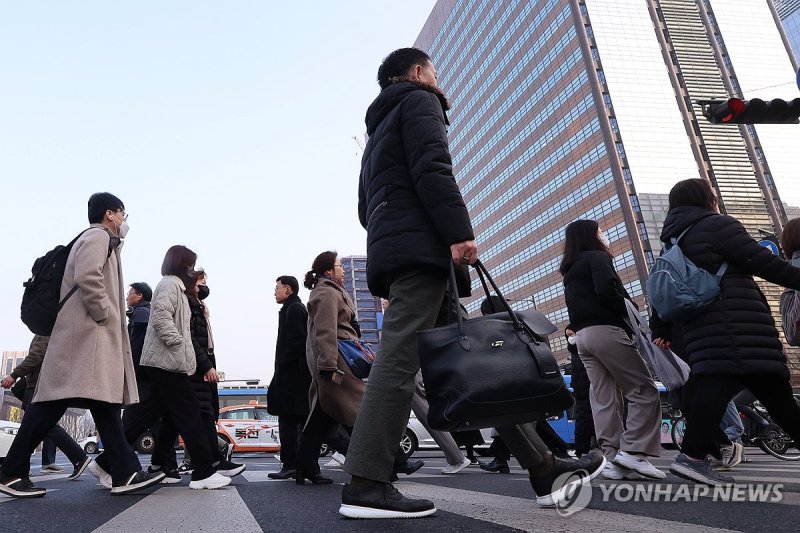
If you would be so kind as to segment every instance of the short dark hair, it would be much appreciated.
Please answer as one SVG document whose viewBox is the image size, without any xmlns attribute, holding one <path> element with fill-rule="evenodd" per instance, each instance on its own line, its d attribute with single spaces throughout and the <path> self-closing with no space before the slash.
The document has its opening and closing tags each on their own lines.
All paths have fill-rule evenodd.
<svg viewBox="0 0 800 533">
<path fill-rule="evenodd" d="M 580 253 L 587 251 L 602 251 L 611 256 L 611 254 L 607 247 L 602 243 L 598 237 L 599 226 L 597 221 L 589 219 L 579 219 L 569 224 L 565 230 L 565 236 L 564 253 L 559 272 L 564 275 Z"/>
<path fill-rule="evenodd" d="M 88 219 L 90 224 L 99 223 L 103 221 L 106 211 L 110 210 L 114 212 L 125 209 L 124 205 L 120 199 L 110 193 L 104 192 L 102 193 L 96 193 L 91 196 L 88 202 Z"/>
<path fill-rule="evenodd" d="M 692 206 L 706 209 L 713 210 L 717 202 L 717 198 L 709 181 L 701 178 L 693 178 L 680 181 L 673 186 L 669 194 L 669 209 L 686 206 Z"/>
<path fill-rule="evenodd" d="M 430 56 L 421 50 L 416 48 L 402 48 L 394 51 L 384 58 L 378 70 L 377 76 L 377 80 L 382 90 L 394 82 L 393 78 L 401 78 L 407 74 L 411 68 L 417 65 L 424 65 L 430 61 Z"/>
<path fill-rule="evenodd" d="M 792 255 L 795 251 L 800 250 L 800 218 L 795 218 L 787 222 L 787 223 L 783 228 L 780 241 L 781 247 L 788 260 L 791 259 Z"/>
<path fill-rule="evenodd" d="M 299 283 L 297 279 L 293 276 L 285 275 L 277 277 L 276 282 L 280 282 L 282 284 L 291 288 L 293 294 L 297 294 L 299 291 Z"/>
<path fill-rule="evenodd" d="M 172 275 L 179 277 L 183 282 L 188 293 L 196 284 L 197 279 L 196 277 L 197 273 L 193 269 L 197 258 L 197 254 L 183 245 L 174 245 L 168 249 L 161 267 L 161 273 L 163 276 Z"/>
<path fill-rule="evenodd" d="M 318 280 L 318 276 L 329 270 L 333 269 L 338 255 L 336 251 L 327 251 L 318 255 L 313 262 L 311 270 L 306 273 L 304 280 L 304 286 L 311 291 L 316 285 Z"/>
<path fill-rule="evenodd" d="M 152 298 L 152 289 L 147 283 L 143 282 L 135 282 L 129 286 L 136 292 L 141 295 L 144 301 L 150 302 Z"/>
</svg>

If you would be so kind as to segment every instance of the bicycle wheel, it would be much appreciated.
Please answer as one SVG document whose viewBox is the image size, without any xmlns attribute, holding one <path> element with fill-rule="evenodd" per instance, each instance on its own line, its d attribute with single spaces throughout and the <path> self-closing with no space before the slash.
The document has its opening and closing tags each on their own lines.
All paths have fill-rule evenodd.
<svg viewBox="0 0 800 533">
<path fill-rule="evenodd" d="M 777 458 L 788 461 L 800 461 L 800 451 L 790 437 L 779 428 L 776 427 L 775 430 L 769 432 L 768 435 L 759 441 L 759 447 L 767 453 Z"/>
<path fill-rule="evenodd" d="M 682 451 L 682 443 L 685 431 L 686 426 L 685 417 L 682 416 L 673 420 L 671 434 L 672 441 L 676 448 L 680 451 Z"/>
</svg>

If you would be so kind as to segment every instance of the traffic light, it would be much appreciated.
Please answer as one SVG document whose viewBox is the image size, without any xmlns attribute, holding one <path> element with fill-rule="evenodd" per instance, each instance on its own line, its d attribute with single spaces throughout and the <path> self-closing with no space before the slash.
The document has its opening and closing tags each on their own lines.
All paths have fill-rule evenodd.
<svg viewBox="0 0 800 533">
<path fill-rule="evenodd" d="M 782 124 L 797 123 L 800 116 L 800 97 L 789 101 L 781 99 L 774 99 L 768 102 L 760 99 L 744 100 L 732 98 L 726 101 L 714 100 L 700 101 L 704 116 L 711 122 L 717 124 L 756 124 L 763 123 Z"/>
</svg>

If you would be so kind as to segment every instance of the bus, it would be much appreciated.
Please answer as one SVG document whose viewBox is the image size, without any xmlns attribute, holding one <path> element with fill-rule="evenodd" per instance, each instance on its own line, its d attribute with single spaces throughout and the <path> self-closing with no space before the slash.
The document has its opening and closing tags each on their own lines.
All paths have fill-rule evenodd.
<svg viewBox="0 0 800 533">
<path fill-rule="evenodd" d="M 267 387 L 261 386 L 259 380 L 244 380 L 240 381 L 227 381 L 218 383 L 218 389 L 220 409 L 236 405 L 250 404 L 254 402 L 261 405 L 266 405 L 267 401 Z"/>
</svg>

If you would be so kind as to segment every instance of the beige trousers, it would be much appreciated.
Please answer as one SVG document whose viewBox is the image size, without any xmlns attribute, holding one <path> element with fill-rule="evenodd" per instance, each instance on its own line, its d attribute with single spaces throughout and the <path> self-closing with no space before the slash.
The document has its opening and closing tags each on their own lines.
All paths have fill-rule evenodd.
<svg viewBox="0 0 800 533">
<path fill-rule="evenodd" d="M 580 329 L 576 338 L 579 355 L 585 366 L 590 380 L 590 399 L 598 444 L 607 460 L 611 460 L 620 451 L 658 457 L 661 453 L 660 438 L 661 410 L 658 391 L 652 377 L 641 356 L 624 329 L 614 326 L 599 325 Z M 623 424 L 623 398 L 628 401 L 628 412 Z"/>
</svg>

